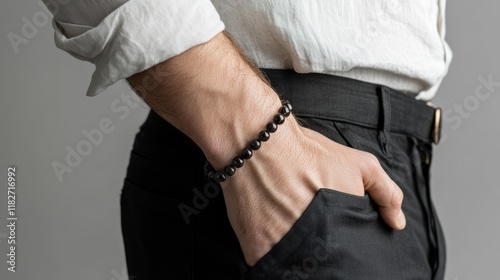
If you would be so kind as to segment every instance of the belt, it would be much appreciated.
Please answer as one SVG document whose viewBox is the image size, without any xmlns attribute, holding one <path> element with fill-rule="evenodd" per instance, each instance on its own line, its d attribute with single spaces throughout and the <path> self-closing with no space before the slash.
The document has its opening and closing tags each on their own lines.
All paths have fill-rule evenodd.
<svg viewBox="0 0 500 280">
<path fill-rule="evenodd" d="M 406 93 L 384 86 L 338 76 L 314 73 L 302 74 L 297 73 L 292 70 L 270 69 L 260 69 L 270 82 L 272 86 L 281 97 L 291 101 L 294 106 L 294 111 L 297 116 L 321 118 L 331 120 L 348 122 L 367 127 L 405 134 L 413 136 L 423 141 L 438 144 L 441 136 L 441 109 L 436 107 L 429 102 L 418 100 Z"/>
</svg>

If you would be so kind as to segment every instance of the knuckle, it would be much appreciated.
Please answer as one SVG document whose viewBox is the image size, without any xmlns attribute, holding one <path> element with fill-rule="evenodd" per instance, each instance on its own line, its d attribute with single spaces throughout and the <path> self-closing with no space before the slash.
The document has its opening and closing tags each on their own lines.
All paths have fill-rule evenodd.
<svg viewBox="0 0 500 280">
<path fill-rule="evenodd" d="M 377 158 L 377 157 L 370 153 L 366 152 L 364 152 L 363 155 L 363 166 L 368 172 L 372 174 L 376 174 L 382 171 L 382 169 L 379 161 Z"/>
</svg>

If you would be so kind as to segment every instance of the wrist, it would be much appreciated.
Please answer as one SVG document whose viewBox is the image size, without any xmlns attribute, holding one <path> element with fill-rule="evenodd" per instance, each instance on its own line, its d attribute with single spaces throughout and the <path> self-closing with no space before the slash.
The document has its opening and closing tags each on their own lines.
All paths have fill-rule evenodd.
<svg viewBox="0 0 500 280">
<path fill-rule="evenodd" d="M 229 177 L 234 175 L 237 169 L 242 167 L 244 165 L 245 161 L 250 159 L 254 156 L 255 152 L 261 149 L 262 145 L 270 139 L 272 134 L 276 133 L 279 127 L 282 127 L 287 117 L 293 118 L 292 112 L 293 108 L 288 100 L 281 100 L 281 105 L 277 112 L 273 117 L 271 121 L 267 123 L 264 129 L 260 130 L 257 137 L 253 138 L 245 148 L 231 160 L 231 163 L 226 165 L 223 169 L 216 170 L 209 164 L 205 166 L 205 175 L 213 181 L 218 183 L 226 181 Z M 290 125 L 293 127 L 293 123 Z"/>
<path fill-rule="evenodd" d="M 281 101 L 274 91 L 268 87 L 262 92 L 252 92 L 247 94 L 239 95 L 245 97 L 236 102 L 228 103 L 226 107 L 219 108 L 215 114 L 218 115 L 210 126 L 205 125 L 203 131 L 203 138 L 200 145 L 208 160 L 217 171 L 230 163 L 234 157 L 240 155 L 243 149 L 248 148 L 251 141 L 258 138 L 260 132 L 266 129 L 267 124 L 272 121 L 274 117 L 282 106 Z M 294 116 L 290 115 L 284 123 L 288 122 Z M 264 147 L 270 140 L 261 143 Z M 274 138 L 275 133 L 271 133 L 271 139 Z M 277 130 L 283 127 L 281 124 Z"/>
</svg>

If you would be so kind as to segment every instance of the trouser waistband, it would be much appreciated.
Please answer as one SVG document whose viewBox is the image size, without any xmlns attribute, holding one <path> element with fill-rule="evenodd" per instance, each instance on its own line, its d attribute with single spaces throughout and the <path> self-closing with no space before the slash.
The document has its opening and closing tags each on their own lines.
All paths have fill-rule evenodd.
<svg viewBox="0 0 500 280">
<path fill-rule="evenodd" d="M 291 70 L 271 69 L 261 69 L 273 87 L 281 97 L 299 105 L 294 107 L 295 114 L 299 116 L 320 118 L 348 122 L 366 127 L 378 129 L 389 132 L 399 133 L 413 136 L 425 142 L 438 144 L 439 140 L 441 127 L 441 110 L 430 105 L 426 102 L 415 99 L 402 92 L 384 86 L 337 76 L 313 73 L 307 74 L 300 74 Z"/>
</svg>

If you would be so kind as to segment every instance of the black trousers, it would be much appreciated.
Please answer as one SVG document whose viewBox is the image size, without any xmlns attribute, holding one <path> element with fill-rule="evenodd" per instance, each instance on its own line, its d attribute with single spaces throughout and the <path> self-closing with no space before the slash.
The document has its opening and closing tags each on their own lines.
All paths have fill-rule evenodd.
<svg viewBox="0 0 500 280">
<path fill-rule="evenodd" d="M 152 111 L 136 136 L 121 197 L 122 228 L 129 274 L 134 280 L 153 279 L 383 279 L 444 279 L 445 245 L 442 231 L 430 197 L 429 176 L 434 130 L 434 109 L 422 102 L 389 88 L 345 78 L 319 74 L 298 74 L 292 71 L 263 69 L 278 93 L 292 103 L 296 115 L 308 127 L 341 144 L 372 153 L 378 158 L 386 172 L 402 189 L 405 196 L 403 206 L 407 219 L 407 227 L 402 231 L 392 231 L 381 219 L 376 206 L 369 196 L 360 197 L 322 188 L 307 209 L 283 239 L 252 268 L 246 265 L 237 239 L 229 223 L 221 190 L 217 185 L 207 182 L 203 175 L 204 155 L 192 141 Z"/>
</svg>

